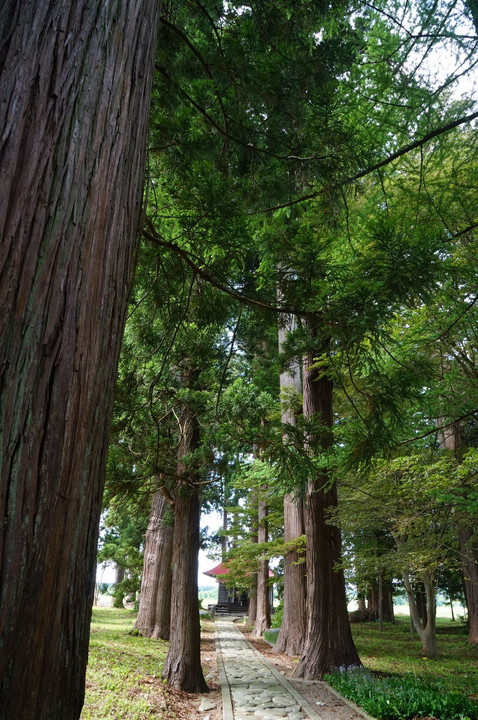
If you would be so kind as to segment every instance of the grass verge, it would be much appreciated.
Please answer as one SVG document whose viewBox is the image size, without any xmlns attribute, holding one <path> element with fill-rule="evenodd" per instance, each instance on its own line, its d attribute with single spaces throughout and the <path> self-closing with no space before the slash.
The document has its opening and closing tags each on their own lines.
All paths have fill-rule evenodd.
<svg viewBox="0 0 478 720">
<path fill-rule="evenodd" d="M 439 656 L 434 660 L 421 657 L 421 645 L 416 634 L 411 634 L 408 616 L 399 616 L 395 624 L 386 622 L 383 632 L 380 632 L 376 623 L 352 624 L 353 637 L 361 660 L 365 667 L 379 675 L 395 676 L 411 675 L 427 680 L 443 682 L 449 692 L 460 692 L 478 701 L 478 648 L 467 643 L 466 629 L 462 623 L 456 622 L 441 618 L 437 619 L 437 640 Z"/>
<path fill-rule="evenodd" d="M 462 624 L 444 619 L 437 619 L 439 657 L 433 660 L 422 657 L 420 650 L 421 646 L 416 635 L 410 633 L 409 618 L 400 617 L 395 624 L 386 624 L 382 633 L 375 622 L 352 625 L 354 640 L 365 669 L 342 669 L 326 677 L 330 684 L 345 696 L 355 702 L 371 715 L 382 720 L 405 720 L 409 718 L 430 717 L 446 720 L 478 720 L 478 649 L 467 644 L 466 631 Z"/>
<path fill-rule="evenodd" d="M 170 711 L 167 688 L 160 677 L 167 650 L 167 643 L 160 640 L 152 641 L 146 638 L 129 634 L 133 626 L 136 616 L 132 611 L 107 608 L 94 608 L 93 613 L 90 641 L 89 659 L 87 671 L 85 704 L 81 716 L 81 720 L 146 720 L 153 716 L 162 719 L 174 717 Z"/>
</svg>

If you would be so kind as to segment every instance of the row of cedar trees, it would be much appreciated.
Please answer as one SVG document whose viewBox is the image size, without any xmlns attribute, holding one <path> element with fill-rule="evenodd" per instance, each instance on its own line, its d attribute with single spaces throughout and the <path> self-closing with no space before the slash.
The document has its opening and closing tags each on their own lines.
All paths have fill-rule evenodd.
<svg viewBox="0 0 478 720">
<path fill-rule="evenodd" d="M 146 536 L 143 576 L 138 617 L 135 627 L 141 634 L 169 639 L 170 645 L 163 673 L 173 686 L 191 692 L 203 692 L 207 690 L 200 663 L 200 635 L 197 581 L 199 541 L 200 491 L 191 472 L 183 464 L 181 460 L 199 446 L 199 427 L 189 404 L 184 402 L 180 425 L 178 474 L 179 482 L 172 498 L 169 491 L 166 498 L 160 490 L 154 493 L 149 524 Z M 359 665 L 360 661 L 352 638 L 348 616 L 343 570 L 336 569 L 341 559 L 341 540 L 339 528 L 327 522 L 329 510 L 337 505 L 337 485 L 330 485 L 325 474 L 319 474 L 309 482 L 305 501 L 288 494 L 284 499 L 284 538 L 286 542 L 305 534 L 307 539 L 306 565 L 297 563 L 297 552 L 290 552 L 285 558 L 283 621 L 276 648 L 289 654 L 301 654 L 296 675 L 306 678 L 319 678 L 334 667 Z M 325 447 L 331 436 L 326 430 L 332 426 L 332 382 L 310 355 L 305 357 L 303 365 L 303 410 L 305 417 L 321 417 L 320 447 Z M 267 561 L 260 561 L 250 617 L 255 621 L 255 633 L 260 636 L 270 625 Z M 281 389 L 292 388 L 300 392 L 300 368 L 293 367 L 281 375 Z M 258 542 L 267 542 L 267 507 L 259 497 L 258 508 Z M 169 502 L 174 510 L 174 527 L 161 521 Z M 294 419 L 290 409 L 283 408 L 283 422 L 293 426 Z M 281 328 L 278 340 L 281 345 L 288 328 Z M 190 379 L 183 376 L 183 382 L 187 387 Z"/>
<path fill-rule="evenodd" d="M 159 490 L 154 493 L 145 546 L 143 575 L 138 618 L 135 627 L 142 635 L 171 640 L 163 675 L 175 686 L 193 693 L 207 690 L 200 663 L 200 633 L 198 617 L 197 560 L 199 541 L 200 492 L 188 468 L 182 464 L 182 458 L 199 445 L 199 428 L 189 404 L 185 403 L 180 421 L 178 477 L 180 481 L 174 496 Z M 274 650 L 300 656 L 296 672 L 297 677 L 318 678 L 335 667 L 361 664 L 350 631 L 343 572 L 339 569 L 341 558 L 341 540 L 339 527 L 328 522 L 329 510 L 337 505 L 336 484 L 330 486 L 324 473 L 309 482 L 305 500 L 288 493 L 284 498 L 284 543 L 289 542 L 305 534 L 307 541 L 306 564 L 300 561 L 297 551 L 291 550 L 284 558 L 284 584 L 283 619 Z M 302 371 L 297 362 L 280 374 L 281 397 L 290 397 L 291 391 L 303 395 L 303 411 L 306 418 L 319 414 L 322 428 L 332 426 L 332 382 L 311 357 L 305 356 Z M 267 560 L 259 560 L 257 575 L 252 576 L 256 585 L 251 587 L 249 619 L 255 623 L 254 632 L 259 637 L 270 625 Z M 432 656 L 436 650 L 434 620 L 434 598 L 418 592 L 416 596 L 411 592 L 409 598 L 411 613 L 426 655 Z M 469 643 L 478 643 L 478 567 L 465 549 L 472 533 L 461 531 L 460 538 L 465 559 L 464 576 L 469 618 Z M 370 590 L 367 607 L 382 619 L 393 619 L 392 586 L 384 580 Z M 267 542 L 267 506 L 259 491 L 257 501 L 257 525 L 254 532 L 259 543 Z M 289 316 L 279 329 L 279 351 L 282 347 L 294 325 L 294 318 Z M 295 417 L 290 405 L 283 403 L 282 414 L 284 429 L 295 425 Z M 450 431 L 446 437 L 439 434 L 441 446 L 453 450 L 457 440 Z M 162 521 L 169 503 L 174 509 L 174 524 Z M 322 429 L 321 447 L 327 441 L 326 429 Z M 359 601 L 359 609 L 366 609 L 363 596 Z"/>
<path fill-rule="evenodd" d="M 83 704 L 98 532 L 116 373 L 141 228 L 146 149 L 157 32 L 161 8 L 159 0 L 78 0 L 74 2 L 5 0 L 0 15 L 0 420 L 2 461 L 0 483 L 0 720 L 78 720 Z M 324 522 L 324 512 L 336 503 L 335 490 L 321 491 L 325 477 L 315 477 L 310 485 L 305 510 L 307 542 L 308 603 L 305 647 L 298 672 L 318 677 L 328 665 L 358 664 L 348 625 L 343 578 L 332 569 L 340 551 L 338 531 Z M 186 478 L 176 491 L 173 595 L 171 607 L 175 620 L 165 672 L 176 684 L 183 685 L 191 668 L 194 688 L 206 689 L 198 663 L 197 565 L 199 498 Z M 304 414 L 323 417 L 322 448 L 330 441 L 332 386 L 306 356 L 304 360 Z M 186 407 L 181 418 L 184 453 L 195 446 L 198 426 Z"/>
</svg>

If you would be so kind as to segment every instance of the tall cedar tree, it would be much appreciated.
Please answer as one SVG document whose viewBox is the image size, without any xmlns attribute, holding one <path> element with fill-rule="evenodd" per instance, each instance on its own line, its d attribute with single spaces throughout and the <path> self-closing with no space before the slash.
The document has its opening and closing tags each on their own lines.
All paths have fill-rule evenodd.
<svg viewBox="0 0 478 720">
<path fill-rule="evenodd" d="M 155 40 L 160 4 L 157 0 L 69 2 L 6 0 L 0 14 L 0 155 L 2 170 L 0 181 L 1 290 L 0 299 L 0 423 L 2 460 L 0 486 L 0 589 L 1 595 L 0 718 L 24 720 L 78 720 L 83 701 L 98 529 L 115 376 L 132 276 L 141 207 Z"/>
</svg>

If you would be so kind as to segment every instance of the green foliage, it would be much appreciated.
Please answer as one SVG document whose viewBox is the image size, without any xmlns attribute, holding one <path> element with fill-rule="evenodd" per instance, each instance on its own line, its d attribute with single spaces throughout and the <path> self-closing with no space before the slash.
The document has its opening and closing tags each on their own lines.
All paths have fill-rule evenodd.
<svg viewBox="0 0 478 720">
<path fill-rule="evenodd" d="M 270 628 L 264 632 L 263 636 L 266 641 L 273 645 L 276 642 L 280 628 Z"/>
<path fill-rule="evenodd" d="M 326 675 L 325 679 L 338 691 L 361 706 L 366 712 L 381 720 L 405 720 L 418 717 L 434 717 L 443 720 L 478 720 L 478 704 L 459 693 L 447 692 L 440 683 L 427 682 L 413 676 L 391 677 L 377 677 L 364 668 L 342 668 L 337 672 Z"/>
<path fill-rule="evenodd" d="M 280 629 L 282 623 L 283 611 L 283 604 L 275 607 L 271 617 L 271 627 L 274 629 Z"/>
</svg>

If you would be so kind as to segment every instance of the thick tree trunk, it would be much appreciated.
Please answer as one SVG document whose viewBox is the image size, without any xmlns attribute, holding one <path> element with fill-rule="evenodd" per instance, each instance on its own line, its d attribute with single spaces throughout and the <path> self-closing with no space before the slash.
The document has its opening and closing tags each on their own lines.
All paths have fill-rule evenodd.
<svg viewBox="0 0 478 720">
<path fill-rule="evenodd" d="M 97 537 L 116 370 L 133 270 L 141 208 L 155 38 L 159 12 L 158 0 L 79 0 L 74 2 L 4 0 L 0 16 L 0 312 L 0 515 L 2 522 L 0 537 L 0 719 L 5 720 L 76 720 L 81 713 L 93 593 Z"/>
<path fill-rule="evenodd" d="M 249 594 L 248 620 L 251 623 L 256 621 L 257 615 L 257 573 L 251 573 L 251 582 Z"/>
<path fill-rule="evenodd" d="M 145 541 L 144 560 L 138 616 L 134 627 L 142 635 L 146 637 L 169 639 L 170 627 L 171 604 L 172 568 L 173 540 L 173 523 L 164 522 L 165 513 L 169 506 L 162 492 L 157 490 L 152 497 L 152 507 Z"/>
<path fill-rule="evenodd" d="M 468 530 L 460 530 L 459 537 L 460 547 L 463 559 L 463 569 L 466 601 L 468 613 L 469 632 L 468 633 L 468 642 L 474 645 L 478 645 L 478 541 L 472 541 L 472 531 Z"/>
<path fill-rule="evenodd" d="M 291 551 L 284 557 L 284 598 L 282 622 L 280 631 L 274 647 L 274 652 L 283 652 L 289 655 L 299 655 L 302 651 L 304 644 L 306 632 L 306 585 L 305 562 L 299 563 L 300 558 L 297 551 Z M 297 538 L 305 533 L 302 501 L 287 495 L 284 499 L 284 540 L 287 542 Z"/>
<path fill-rule="evenodd" d="M 337 506 L 337 492 L 335 484 L 331 484 L 326 474 L 320 474 L 309 483 L 306 501 L 307 577 L 307 634 L 303 653 L 296 670 L 296 676 L 308 679 L 320 679 L 324 673 L 341 666 L 356 666 L 361 664 L 352 638 L 348 615 L 343 571 L 335 569 L 341 560 L 341 536 L 339 528 L 328 523 L 328 511 Z M 305 418 L 318 418 L 323 429 L 316 441 L 321 449 L 326 449 L 331 444 L 331 435 L 327 428 L 331 428 L 333 420 L 332 407 L 332 381 L 328 378 L 324 369 L 314 366 L 314 355 L 307 355 L 304 359 L 303 387 Z M 310 448 L 312 453 L 317 448 Z"/>
<path fill-rule="evenodd" d="M 306 631 L 306 588 L 305 563 L 299 563 L 299 556 L 297 551 L 291 551 L 284 556 L 284 590 L 282 623 L 274 648 L 275 652 L 283 652 L 289 655 L 297 655 L 301 653 L 304 644 Z M 280 375 L 280 385 L 282 397 L 282 423 L 292 425 L 296 423 L 295 414 L 290 406 L 292 396 L 302 393 L 302 384 L 298 362 L 294 361 L 289 368 Z M 284 498 L 284 542 L 290 542 L 305 533 L 303 504 L 302 500 L 289 493 Z M 294 330 L 295 324 L 293 316 L 289 316 L 286 320 L 285 327 L 279 327 L 279 352 L 282 351 L 288 332 Z M 287 443 L 287 431 L 284 431 L 284 443 Z"/>
<path fill-rule="evenodd" d="M 200 534 L 200 492 L 195 473 L 185 465 L 185 457 L 199 447 L 199 427 L 191 404 L 185 402 L 180 420 L 180 436 L 178 452 L 178 475 L 180 479 L 175 492 L 174 509 L 174 534 L 170 637 L 169 649 L 163 670 L 163 675 L 173 687 L 188 692 L 205 692 L 209 690 L 202 672 L 200 653 L 200 625 L 197 575 Z M 183 385 L 190 389 L 194 388 L 194 371 L 188 368 L 183 374 Z"/>
<path fill-rule="evenodd" d="M 199 536 L 200 506 L 199 494 L 196 489 L 184 486 L 176 492 L 175 506 L 173 568 L 171 607 L 170 645 L 163 671 L 163 675 L 173 687 L 188 692 L 196 693 L 207 692 L 208 688 L 202 672 L 200 654 L 200 628 L 197 578 L 198 568 Z"/>
<path fill-rule="evenodd" d="M 420 617 L 418 605 L 413 591 L 413 587 L 408 574 L 404 573 L 403 577 L 403 581 L 407 594 L 409 605 L 411 621 L 420 639 L 422 646 L 422 654 L 426 657 L 432 658 L 437 656 L 438 652 L 436 640 L 436 596 L 434 584 L 434 579 L 430 578 L 423 581 L 425 592 L 426 602 L 427 620 L 425 624 Z"/>
<path fill-rule="evenodd" d="M 269 564 L 267 559 L 259 559 L 257 578 L 257 589 L 256 616 L 254 630 L 255 637 L 261 637 L 266 630 L 270 628 L 271 624 L 271 612 L 269 594 Z M 259 491 L 258 518 L 258 543 L 266 543 L 268 540 L 268 525 L 267 518 L 268 512 L 267 501 L 261 497 L 261 491 Z"/>
<path fill-rule="evenodd" d="M 257 615 L 257 573 L 251 573 L 250 577 L 249 596 L 248 621 L 255 623 Z M 254 489 L 253 494 L 253 506 L 251 528 L 251 543 L 258 543 L 258 502 L 257 493 Z"/>
</svg>

